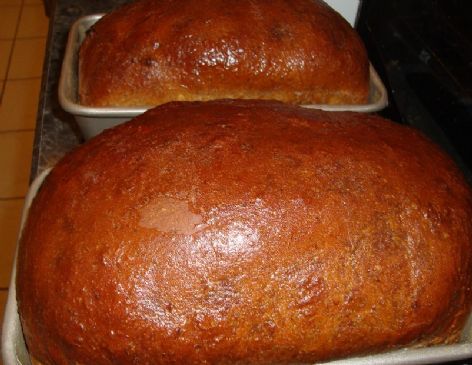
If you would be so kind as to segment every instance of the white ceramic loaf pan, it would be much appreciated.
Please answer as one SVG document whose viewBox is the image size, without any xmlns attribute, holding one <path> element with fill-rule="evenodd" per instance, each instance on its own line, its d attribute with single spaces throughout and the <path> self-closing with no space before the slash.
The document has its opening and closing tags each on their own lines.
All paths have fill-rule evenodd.
<svg viewBox="0 0 472 365">
<path fill-rule="evenodd" d="M 63 62 L 59 84 L 59 101 L 62 108 L 74 116 L 85 138 L 88 139 L 99 133 L 103 130 L 124 122 L 144 112 L 151 107 L 88 107 L 80 104 L 78 100 L 78 51 L 88 29 L 104 15 L 102 14 L 85 16 L 79 19 L 74 23 L 69 34 L 68 41 Z M 370 85 L 369 100 L 368 104 L 356 105 L 327 105 L 323 104 L 303 105 L 304 107 L 321 109 L 329 111 L 341 111 L 374 112 L 383 109 L 388 103 L 387 93 L 385 88 L 374 68 L 370 65 Z"/>
<path fill-rule="evenodd" d="M 350 358 L 330 362 L 324 364 L 335 365 L 383 365 L 387 364 L 396 365 L 429 364 L 472 358 L 472 315 L 471 315 L 463 331 L 461 341 L 456 344 L 437 346 L 425 348 L 418 348 L 402 349 L 369 356 Z M 31 363 L 24 340 L 17 308 L 15 282 L 16 284 L 16 255 L 13 269 L 2 331 L 2 341 L 1 346 L 4 365 L 31 365 Z M 22 218 L 21 227 L 23 227 L 26 217 L 28 209 L 35 195 L 39 189 L 46 176 L 49 171 L 45 171 L 33 182 L 25 200 L 25 204 Z"/>
</svg>

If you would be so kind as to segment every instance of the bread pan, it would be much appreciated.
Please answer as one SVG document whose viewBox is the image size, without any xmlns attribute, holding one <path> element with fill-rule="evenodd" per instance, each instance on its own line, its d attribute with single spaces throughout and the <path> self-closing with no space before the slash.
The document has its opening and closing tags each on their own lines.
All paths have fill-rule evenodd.
<svg viewBox="0 0 472 365">
<path fill-rule="evenodd" d="M 356 25 L 360 10 L 360 0 L 324 0 L 325 2 L 345 18 L 353 27 Z"/>
<path fill-rule="evenodd" d="M 90 107 L 79 104 L 78 97 L 78 51 L 88 29 L 104 15 L 98 14 L 96 15 L 91 15 L 80 18 L 75 22 L 70 30 L 61 72 L 58 95 L 60 104 L 64 110 L 73 114 L 85 138 L 88 139 L 99 133 L 103 130 L 124 122 L 142 113 L 152 107 Z M 388 104 L 387 93 L 383 84 L 374 68 L 370 64 L 370 82 L 369 103 L 360 105 L 327 105 L 323 104 L 303 105 L 304 107 L 321 109 L 329 111 L 342 111 L 373 112 L 381 110 Z"/>
<path fill-rule="evenodd" d="M 467 323 L 463 331 L 460 342 L 455 344 L 435 346 L 424 348 L 406 348 L 368 356 L 354 357 L 329 362 L 323 364 L 336 365 L 383 365 L 385 364 L 396 365 L 429 364 L 472 358 L 472 315 L 470 315 Z M 15 257 L 4 318 L 2 333 L 2 341 L 1 346 L 4 365 L 32 365 L 30 360 L 23 336 L 17 308 L 15 282 L 16 284 L 16 254 Z M 21 223 L 21 228 L 24 225 L 28 209 L 35 195 L 39 189 L 49 170 L 46 170 L 34 180 L 26 197 Z"/>
<path fill-rule="evenodd" d="M 2 331 L 1 346 L 3 362 L 4 365 L 31 365 L 31 363 L 24 340 L 19 317 L 17 308 L 16 295 L 16 266 L 18 246 L 17 244 L 10 282 L 8 296 L 5 308 L 4 319 Z M 20 227 L 20 235 L 27 217 L 27 213 L 33 199 L 50 170 L 46 169 L 32 183 L 28 192 L 25 198 Z"/>
</svg>

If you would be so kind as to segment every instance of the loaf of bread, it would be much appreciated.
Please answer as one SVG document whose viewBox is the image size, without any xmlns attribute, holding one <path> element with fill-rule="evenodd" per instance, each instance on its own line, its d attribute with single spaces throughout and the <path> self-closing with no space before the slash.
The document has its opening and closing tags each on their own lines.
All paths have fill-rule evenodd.
<svg viewBox="0 0 472 365">
<path fill-rule="evenodd" d="M 242 101 L 176 102 L 157 107 L 130 122 L 107 131 L 71 152 L 52 170 L 32 204 L 20 244 L 17 277 L 18 304 L 26 341 L 33 356 L 44 364 L 253 364 L 313 362 L 378 352 L 403 346 L 424 346 L 457 341 L 470 307 L 472 236 L 472 192 L 453 163 L 444 153 L 414 130 L 371 115 L 352 113 L 328 113 L 275 102 Z"/>
<path fill-rule="evenodd" d="M 358 104 L 368 102 L 369 66 L 365 49 L 358 35 L 344 19 L 321 0 L 246 0 L 231 1 L 223 0 L 140 0 L 116 10 L 103 18 L 92 27 L 81 47 L 79 58 L 79 93 L 80 103 L 91 106 L 154 106 L 170 101 L 183 100 L 190 101 L 228 98 L 271 99 L 300 104 Z"/>
</svg>

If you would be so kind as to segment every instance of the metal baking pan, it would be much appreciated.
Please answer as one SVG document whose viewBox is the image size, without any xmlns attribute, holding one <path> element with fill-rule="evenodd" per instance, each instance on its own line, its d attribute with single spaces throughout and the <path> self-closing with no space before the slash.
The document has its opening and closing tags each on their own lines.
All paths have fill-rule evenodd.
<svg viewBox="0 0 472 365">
<path fill-rule="evenodd" d="M 396 365 L 430 364 L 472 358 L 472 313 L 462 333 L 461 342 L 454 344 L 428 347 L 424 348 L 406 348 L 368 356 L 354 357 L 329 362 L 323 364 L 336 365 L 385 365 L 385 364 Z M 17 308 L 15 282 L 16 284 L 16 254 L 13 268 L 4 319 L 2 334 L 2 341 L 1 346 L 4 365 L 31 365 L 30 358 L 24 340 Z M 21 224 L 21 228 L 24 225 L 28 209 L 33 199 L 49 171 L 45 171 L 34 180 L 26 197 Z"/>
<path fill-rule="evenodd" d="M 80 18 L 74 23 L 70 31 L 67 44 L 60 77 L 58 94 L 60 104 L 64 110 L 74 115 L 77 122 L 85 138 L 88 139 L 99 133 L 103 130 L 124 122 L 144 112 L 153 106 L 145 107 L 91 107 L 80 105 L 78 99 L 78 51 L 88 29 L 104 15 L 98 14 L 96 15 L 91 15 Z M 378 111 L 386 107 L 388 103 L 387 92 L 382 82 L 374 68 L 370 64 L 370 84 L 369 101 L 367 104 L 355 105 L 329 105 L 323 104 L 303 105 L 304 107 L 321 109 L 329 111 L 342 111 L 373 112 Z"/>
<path fill-rule="evenodd" d="M 16 295 L 16 265 L 18 246 L 17 245 L 10 282 L 8 296 L 5 308 L 4 319 L 2 331 L 1 346 L 3 362 L 4 365 L 31 365 L 30 358 L 24 340 L 19 317 L 17 308 Z M 34 197 L 38 191 L 49 171 L 49 169 L 42 172 L 32 183 L 26 196 L 21 219 L 20 234 L 26 221 L 28 211 Z"/>
</svg>

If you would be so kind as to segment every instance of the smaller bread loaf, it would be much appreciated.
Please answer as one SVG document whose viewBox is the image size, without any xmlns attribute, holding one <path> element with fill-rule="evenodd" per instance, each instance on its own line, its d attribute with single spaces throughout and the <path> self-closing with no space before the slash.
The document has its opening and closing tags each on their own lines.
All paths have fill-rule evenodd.
<svg viewBox="0 0 472 365">
<path fill-rule="evenodd" d="M 52 171 L 33 202 L 19 248 L 17 280 L 18 305 L 26 341 L 33 356 L 45 365 L 212 364 L 274 364 L 313 363 L 347 356 L 368 354 L 405 346 L 424 346 L 457 341 L 471 306 L 472 193 L 453 162 L 433 144 L 413 130 L 373 116 L 353 113 L 329 113 L 273 102 L 240 100 L 165 104 L 127 123 L 107 131 L 70 153 Z"/>
<path fill-rule="evenodd" d="M 240 99 L 271 99 L 300 104 L 358 104 L 367 102 L 369 85 L 369 68 L 367 55 L 362 41 L 346 20 L 321 0 L 240 0 L 236 1 L 218 0 L 138 0 L 108 14 L 92 27 L 80 49 L 79 72 L 79 95 L 81 104 L 92 106 L 150 106 L 176 100 L 206 100 L 227 98 Z"/>
</svg>

